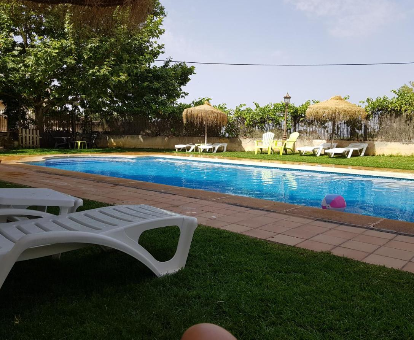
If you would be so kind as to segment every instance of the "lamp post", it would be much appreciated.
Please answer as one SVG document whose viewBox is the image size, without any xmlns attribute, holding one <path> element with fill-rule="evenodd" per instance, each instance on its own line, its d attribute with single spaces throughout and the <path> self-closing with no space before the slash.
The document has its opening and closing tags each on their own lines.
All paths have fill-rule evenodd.
<svg viewBox="0 0 414 340">
<path fill-rule="evenodd" d="M 289 94 L 288 93 L 284 96 L 285 110 L 284 126 L 284 130 L 282 140 L 284 140 L 284 142 L 287 138 L 287 119 L 288 105 L 290 104 L 290 100 L 291 98 Z"/>
</svg>

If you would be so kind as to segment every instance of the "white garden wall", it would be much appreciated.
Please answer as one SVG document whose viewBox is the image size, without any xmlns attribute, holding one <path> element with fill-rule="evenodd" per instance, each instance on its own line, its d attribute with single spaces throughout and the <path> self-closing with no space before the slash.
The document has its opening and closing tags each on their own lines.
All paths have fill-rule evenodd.
<svg viewBox="0 0 414 340">
<path fill-rule="evenodd" d="M 204 143 L 204 137 L 169 137 L 163 136 L 153 137 L 138 135 L 102 135 L 97 142 L 99 147 L 120 148 L 133 148 L 140 149 L 144 148 L 159 149 L 174 149 L 175 144 L 200 143 Z M 366 152 L 367 155 L 414 155 L 414 143 L 400 143 L 392 142 L 368 141 L 369 146 Z M 207 139 L 210 144 L 215 142 L 228 143 L 227 151 L 254 151 L 255 139 L 245 138 L 218 138 L 212 137 Z M 299 138 L 297 142 L 297 147 L 308 145 L 317 145 L 323 141 L 319 140 L 303 140 Z M 347 146 L 351 141 L 337 140 L 336 143 L 338 143 L 337 147 Z"/>
</svg>

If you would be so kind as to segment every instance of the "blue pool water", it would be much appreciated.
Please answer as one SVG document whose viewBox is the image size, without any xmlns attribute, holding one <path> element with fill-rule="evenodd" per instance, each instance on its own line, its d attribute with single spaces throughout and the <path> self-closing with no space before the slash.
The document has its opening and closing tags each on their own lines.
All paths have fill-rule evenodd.
<svg viewBox="0 0 414 340">
<path fill-rule="evenodd" d="M 32 162 L 31 164 L 61 169 L 130 179 L 182 187 L 212 191 L 308 206 L 315 207 L 321 207 L 321 202 L 326 194 L 338 194 L 343 196 L 347 203 L 346 212 L 414 222 L 414 180 L 406 180 L 381 177 L 342 174 L 312 171 L 293 170 L 262 166 L 251 166 L 155 157 L 121 158 L 109 157 L 73 158 L 50 159 L 40 162 Z"/>
</svg>

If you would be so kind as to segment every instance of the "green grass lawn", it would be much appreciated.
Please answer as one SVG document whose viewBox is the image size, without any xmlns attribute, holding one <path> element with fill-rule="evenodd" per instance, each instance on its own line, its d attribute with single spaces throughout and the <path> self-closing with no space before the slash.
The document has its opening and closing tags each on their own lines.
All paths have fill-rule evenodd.
<svg viewBox="0 0 414 340">
<path fill-rule="evenodd" d="M 109 148 L 101 149 L 97 148 L 93 149 L 65 149 L 61 148 L 57 149 L 43 148 L 37 149 L 14 149 L 8 150 L 6 149 L 0 150 L 0 156 L 14 156 L 18 155 L 23 156 L 49 155 L 64 154 L 76 154 L 105 153 L 119 153 L 131 151 L 135 152 L 139 152 L 139 149 Z"/>
<path fill-rule="evenodd" d="M 254 152 L 219 152 L 214 154 L 208 153 L 202 153 L 202 157 L 216 157 L 214 158 L 227 157 L 245 159 L 251 159 L 265 161 L 280 161 L 319 164 L 351 166 L 369 167 L 389 169 L 397 169 L 414 171 L 414 156 L 370 156 L 346 158 L 338 156 L 334 158 L 323 155 L 319 157 L 309 155 L 301 156 L 298 154 L 281 155 L 277 154 L 266 155 L 268 154 L 259 154 L 255 155 Z M 30 149 L 6 150 L 0 150 L 0 156 L 12 156 L 19 155 L 23 156 L 38 155 L 71 154 L 81 153 L 85 154 L 98 153 L 114 153 L 137 152 L 142 152 L 173 153 L 179 155 L 189 155 L 189 153 L 183 152 L 175 152 L 174 150 L 152 149 L 129 149 L 115 148 L 113 149 Z M 199 155 L 199 153 L 192 153 L 192 155 Z"/>
<path fill-rule="evenodd" d="M 414 274 L 366 264 L 328 254 L 275 244 L 221 230 L 200 226 L 195 233 L 186 267 L 176 274 L 158 278 L 146 267 L 134 259 L 117 251 L 105 252 L 95 246 L 63 254 L 60 261 L 49 257 L 16 263 L 0 291 L 0 339 L 38 340 L 45 339 L 179 339 L 186 328 L 201 322 L 209 322 L 221 325 L 233 333 L 239 340 L 312 339 L 412 339 L 414 335 Z M 165 260 L 172 254 L 178 238 L 177 227 L 145 232 L 140 241 L 156 258 Z M 104 204 L 86 200 L 83 209 L 90 209 Z M 3 183 L 3 187 L 14 186 Z"/>
</svg>

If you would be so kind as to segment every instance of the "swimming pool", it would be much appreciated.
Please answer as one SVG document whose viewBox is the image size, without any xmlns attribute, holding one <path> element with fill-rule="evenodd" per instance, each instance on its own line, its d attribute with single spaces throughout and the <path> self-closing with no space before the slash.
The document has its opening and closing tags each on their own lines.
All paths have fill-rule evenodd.
<svg viewBox="0 0 414 340">
<path fill-rule="evenodd" d="M 122 158 L 114 157 L 70 157 L 68 158 L 53 158 L 38 162 L 31 162 L 30 164 L 81 172 L 169 185 L 232 194 L 313 207 L 320 207 L 322 200 L 326 194 L 338 194 L 343 196 L 347 203 L 346 212 L 406 221 L 414 222 L 414 180 L 360 175 L 352 175 L 327 172 L 296 170 L 266 166 L 244 165 L 171 158 L 155 157 Z"/>
</svg>

